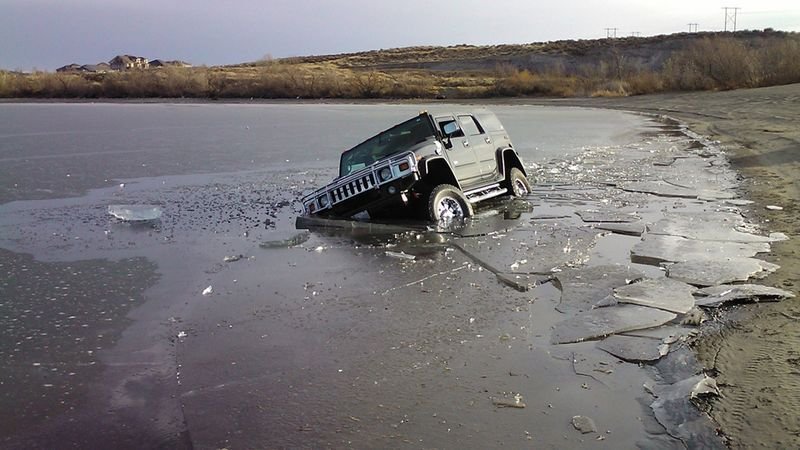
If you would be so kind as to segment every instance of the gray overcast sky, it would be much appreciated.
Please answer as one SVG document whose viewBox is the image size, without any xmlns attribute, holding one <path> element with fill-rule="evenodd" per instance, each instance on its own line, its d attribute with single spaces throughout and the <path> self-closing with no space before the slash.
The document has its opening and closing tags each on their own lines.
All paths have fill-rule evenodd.
<svg viewBox="0 0 800 450">
<path fill-rule="evenodd" d="M 618 0 L 588 1 L 566 0 L 551 1 L 517 0 L 406 0 L 391 2 L 370 0 L 0 0 L 0 68 L 29 70 L 33 68 L 48 70 L 73 62 L 84 64 L 107 61 L 117 54 L 132 54 L 149 58 L 182 59 L 196 65 L 219 65 L 257 60 L 268 54 L 274 57 L 325 54 L 418 45 L 490 44 L 538 42 L 565 39 L 589 39 L 606 37 L 605 27 L 616 27 L 618 37 L 638 32 L 643 36 L 688 31 L 688 23 L 698 23 L 701 31 L 723 30 L 724 21 L 723 6 L 739 6 L 737 29 L 762 29 L 768 27 L 789 31 L 800 31 L 800 0 Z"/>
</svg>

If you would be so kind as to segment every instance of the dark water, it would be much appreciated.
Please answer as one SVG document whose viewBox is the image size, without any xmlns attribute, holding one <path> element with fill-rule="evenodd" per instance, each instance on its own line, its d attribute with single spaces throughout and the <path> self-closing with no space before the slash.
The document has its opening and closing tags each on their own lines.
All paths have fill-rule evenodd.
<svg viewBox="0 0 800 450">
<path fill-rule="evenodd" d="M 548 329 L 531 328 L 534 316 L 549 324 L 558 319 L 556 289 L 543 285 L 534 296 L 501 285 L 463 255 L 443 250 L 436 237 L 408 232 L 371 236 L 313 234 L 302 246 L 289 248 L 271 245 L 295 237 L 296 199 L 332 178 L 341 151 L 423 109 L 448 110 L 448 105 L 1 104 L 0 109 L 0 241 L 0 442 L 5 447 L 141 447 L 400 446 L 525 444 L 528 430 L 545 443 L 559 442 L 569 423 L 561 419 L 619 401 L 615 392 L 641 388 L 642 376 L 635 367 L 619 367 L 612 389 L 587 397 L 579 385 L 557 390 L 573 374 L 568 351 L 555 359 L 548 349 Z M 583 152 L 637 145 L 653 124 L 641 117 L 608 111 L 493 106 L 532 171 L 569 171 Z M 581 260 L 566 253 L 569 246 L 590 248 L 592 239 L 572 239 L 557 223 L 534 229 L 561 263 Z M 615 433 L 626 439 L 607 443 L 611 448 L 631 445 L 641 432 L 642 406 L 627 397 Z M 106 214 L 112 204 L 154 204 L 164 213 L 156 223 L 128 224 Z M 526 387 L 532 406 L 525 415 L 485 407 L 490 396 L 512 395 Z M 508 226 L 500 214 L 473 224 L 483 247 Z M 387 256 L 386 251 L 412 245 L 420 260 L 410 263 Z M 497 266 L 525 257 L 519 246 L 496 252 Z M 548 405 L 564 406 L 559 415 L 550 415 Z M 558 211 L 558 204 L 542 205 L 542 211 Z M 580 438 L 570 434 L 569 445 L 580 445 Z M 242 257 L 226 263 L 225 256 Z"/>
</svg>

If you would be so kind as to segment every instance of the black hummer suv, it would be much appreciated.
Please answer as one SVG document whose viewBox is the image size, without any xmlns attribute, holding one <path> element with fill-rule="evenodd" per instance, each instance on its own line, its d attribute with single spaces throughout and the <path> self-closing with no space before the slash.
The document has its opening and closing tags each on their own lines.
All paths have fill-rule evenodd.
<svg viewBox="0 0 800 450">
<path fill-rule="evenodd" d="M 348 218 L 366 213 L 371 217 L 394 216 L 416 212 L 434 221 L 453 218 L 463 218 L 472 214 L 472 204 L 507 193 L 519 197 L 527 194 L 531 189 L 522 162 L 500 121 L 493 113 L 486 111 L 468 113 L 433 115 L 425 111 L 417 116 L 388 129 L 344 152 L 341 156 L 339 176 L 326 186 L 302 198 L 305 215 Z"/>
</svg>

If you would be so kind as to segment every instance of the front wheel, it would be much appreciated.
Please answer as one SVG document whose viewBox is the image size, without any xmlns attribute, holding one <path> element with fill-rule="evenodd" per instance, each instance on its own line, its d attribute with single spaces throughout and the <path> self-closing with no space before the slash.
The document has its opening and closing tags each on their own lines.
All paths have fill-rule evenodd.
<svg viewBox="0 0 800 450">
<path fill-rule="evenodd" d="M 435 187 L 429 196 L 428 207 L 428 213 L 429 219 L 437 222 L 441 220 L 463 219 L 472 215 L 472 209 L 470 204 L 460 189 L 448 184 L 442 184 Z"/>
<path fill-rule="evenodd" d="M 510 170 L 507 180 L 507 188 L 510 194 L 514 197 L 523 197 L 527 195 L 531 192 L 531 187 L 529 181 L 522 172 L 522 171 L 515 167 Z"/>
</svg>

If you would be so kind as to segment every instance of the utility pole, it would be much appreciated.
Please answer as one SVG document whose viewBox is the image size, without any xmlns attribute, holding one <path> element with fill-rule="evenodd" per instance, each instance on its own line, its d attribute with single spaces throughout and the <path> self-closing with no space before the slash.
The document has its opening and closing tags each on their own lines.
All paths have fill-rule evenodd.
<svg viewBox="0 0 800 450">
<path fill-rule="evenodd" d="M 616 38 L 617 36 L 617 32 L 618 28 L 605 28 L 607 34 L 607 38 Z"/>
<path fill-rule="evenodd" d="M 697 32 L 698 23 L 690 23 L 688 24 L 689 28 L 689 33 Z"/>
<path fill-rule="evenodd" d="M 732 31 L 734 32 L 736 31 L 737 13 L 738 10 L 742 8 L 738 7 L 723 7 L 724 13 L 725 11 L 725 16 L 724 31 L 728 31 L 728 23 L 731 22 L 732 24 Z"/>
<path fill-rule="evenodd" d="M 639 37 L 641 36 L 641 32 L 635 31 L 633 32 L 631 32 L 630 35 L 632 37 Z"/>
</svg>

